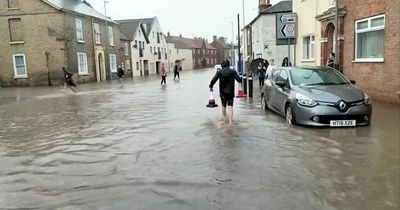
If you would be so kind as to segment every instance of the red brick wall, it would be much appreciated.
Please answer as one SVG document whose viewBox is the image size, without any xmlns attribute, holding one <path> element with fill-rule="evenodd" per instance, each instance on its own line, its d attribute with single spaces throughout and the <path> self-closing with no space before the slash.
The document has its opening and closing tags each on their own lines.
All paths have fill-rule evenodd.
<svg viewBox="0 0 400 210">
<path fill-rule="evenodd" d="M 356 80 L 359 86 L 371 97 L 375 100 L 391 103 L 400 104 L 400 54 L 400 0 L 367 0 L 363 1 L 345 0 L 340 0 L 340 5 L 347 7 L 347 14 L 344 18 L 343 69 L 345 75 L 351 79 Z M 354 50 L 355 34 L 354 36 L 355 21 L 361 19 L 374 16 L 381 14 L 385 14 L 385 27 L 384 31 L 385 35 L 384 45 L 384 62 L 380 63 L 356 63 L 352 61 L 355 59 Z"/>
</svg>

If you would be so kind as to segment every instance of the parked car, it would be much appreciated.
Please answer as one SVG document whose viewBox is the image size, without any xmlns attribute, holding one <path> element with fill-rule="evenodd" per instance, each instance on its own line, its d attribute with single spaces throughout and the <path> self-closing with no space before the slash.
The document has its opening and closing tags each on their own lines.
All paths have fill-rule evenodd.
<svg viewBox="0 0 400 210">
<path fill-rule="evenodd" d="M 278 68 L 273 71 L 270 77 L 266 79 L 261 95 L 261 105 L 263 109 L 269 109 L 285 117 L 288 124 L 299 124 L 315 126 L 348 127 L 347 126 L 370 125 L 372 109 L 372 103 L 368 95 L 358 88 L 355 81 L 350 81 L 338 71 L 332 68 L 326 67 L 287 67 L 285 68 Z"/>
</svg>

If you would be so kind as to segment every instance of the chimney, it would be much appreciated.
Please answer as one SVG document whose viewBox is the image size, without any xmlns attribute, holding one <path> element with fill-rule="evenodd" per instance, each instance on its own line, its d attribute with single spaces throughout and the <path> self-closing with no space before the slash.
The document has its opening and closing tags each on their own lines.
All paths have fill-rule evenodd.
<svg viewBox="0 0 400 210">
<path fill-rule="evenodd" d="M 170 37 L 170 32 L 167 32 L 167 36 Z"/>
<path fill-rule="evenodd" d="M 217 40 L 217 36 L 213 36 L 213 41 L 216 41 Z"/>
<path fill-rule="evenodd" d="M 272 6 L 270 3 L 270 0 L 259 0 L 259 14 L 263 12 L 265 10 Z"/>
<path fill-rule="evenodd" d="M 180 34 L 179 37 L 182 38 L 182 34 Z"/>
</svg>

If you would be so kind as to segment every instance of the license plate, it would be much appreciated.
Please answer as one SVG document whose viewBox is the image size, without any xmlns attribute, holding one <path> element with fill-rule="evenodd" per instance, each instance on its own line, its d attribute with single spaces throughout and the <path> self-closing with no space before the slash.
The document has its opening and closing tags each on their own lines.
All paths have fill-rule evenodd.
<svg viewBox="0 0 400 210">
<path fill-rule="evenodd" d="M 347 127 L 356 126 L 356 120 L 333 120 L 331 121 L 330 122 L 330 126 L 333 127 Z"/>
</svg>

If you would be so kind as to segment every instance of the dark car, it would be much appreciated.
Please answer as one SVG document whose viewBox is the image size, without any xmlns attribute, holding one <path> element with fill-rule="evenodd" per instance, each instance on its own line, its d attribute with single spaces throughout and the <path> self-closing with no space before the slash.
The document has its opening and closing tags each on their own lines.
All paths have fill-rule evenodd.
<svg viewBox="0 0 400 210">
<path fill-rule="evenodd" d="M 263 109 L 269 109 L 285 117 L 288 124 L 299 124 L 317 126 L 345 127 L 349 126 L 368 125 L 370 124 L 372 109 L 372 103 L 369 97 L 355 85 L 355 81 L 350 81 L 338 71 L 332 68 L 326 67 L 288 67 L 286 68 L 278 68 L 274 70 L 266 80 L 261 95 L 261 104 Z"/>
</svg>

